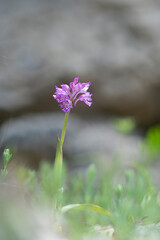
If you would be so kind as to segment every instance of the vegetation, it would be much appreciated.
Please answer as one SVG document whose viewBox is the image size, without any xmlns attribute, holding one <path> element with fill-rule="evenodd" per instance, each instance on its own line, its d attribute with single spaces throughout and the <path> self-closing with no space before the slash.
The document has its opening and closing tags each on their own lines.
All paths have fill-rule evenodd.
<svg viewBox="0 0 160 240">
<path fill-rule="evenodd" d="M 115 163 L 107 167 L 99 166 L 98 161 L 94 164 L 91 164 L 85 171 L 76 171 L 70 172 L 62 161 L 62 154 L 61 141 L 58 140 L 55 164 L 53 165 L 47 162 L 42 162 L 39 171 L 30 170 L 22 166 L 17 168 L 15 175 L 16 181 L 21 183 L 21 188 L 27 191 L 30 211 L 38 208 L 42 212 L 48 209 L 51 215 L 53 214 L 56 220 L 56 224 L 54 224 L 54 231 L 59 232 L 68 239 L 92 239 L 97 235 L 99 240 L 102 235 L 106 239 L 128 240 L 129 239 L 160 239 L 160 193 L 157 187 L 153 183 L 148 168 L 151 163 L 160 156 L 160 126 L 150 128 L 147 133 L 144 141 L 141 147 L 142 159 L 129 169 L 123 169 Z M 13 234 L 9 235 L 14 225 L 16 224 L 16 232 L 14 232 L 16 240 L 26 240 L 25 236 L 22 236 L 20 228 L 22 228 L 23 219 L 15 218 L 16 223 L 11 221 L 10 215 L 14 216 L 13 212 L 7 210 L 8 217 L 3 213 L 0 217 L 0 239 L 7 240 L 14 239 Z M 1 181 L 0 185 L 8 181 L 10 173 L 7 176 L 7 166 L 12 156 L 8 148 L 3 152 L 3 166 L 1 172 Z M 5 202 L 5 208 L 10 209 L 11 201 L 7 200 L 7 205 Z M 28 230 L 24 230 L 32 232 L 32 227 Z M 26 224 L 25 219 L 23 227 Z M 22 191 L 21 196 L 25 193 Z M 3 201 L 1 208 L 4 204 Z"/>
</svg>

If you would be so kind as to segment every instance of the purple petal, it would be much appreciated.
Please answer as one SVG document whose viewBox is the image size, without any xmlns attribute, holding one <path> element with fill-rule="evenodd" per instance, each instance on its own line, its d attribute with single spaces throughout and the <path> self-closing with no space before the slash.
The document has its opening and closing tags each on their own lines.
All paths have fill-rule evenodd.
<svg viewBox="0 0 160 240">
<path fill-rule="evenodd" d="M 74 78 L 74 82 L 73 80 L 74 84 L 78 84 L 77 83 L 80 77 L 79 75 L 78 77 Z"/>
<path fill-rule="evenodd" d="M 87 100 L 84 100 L 85 104 L 89 106 L 89 108 L 92 104 L 92 102 L 88 102 Z"/>
<path fill-rule="evenodd" d="M 70 109 L 73 108 L 72 103 L 70 100 L 67 100 L 63 102 L 60 104 L 60 106 L 62 110 L 62 111 L 66 112 L 70 112 Z"/>
<path fill-rule="evenodd" d="M 70 92 L 70 87 L 66 84 L 62 84 L 61 86 L 63 91 L 65 91 L 68 95 Z"/>
<path fill-rule="evenodd" d="M 74 92 L 77 85 L 78 83 L 79 85 L 78 81 L 80 77 L 81 76 L 77 77 L 76 77 L 73 82 L 70 83 L 70 87 L 73 93 L 73 90 Z M 80 82 L 80 84 L 81 84 L 81 83 Z"/>
<path fill-rule="evenodd" d="M 75 107 L 78 101 L 82 101 L 89 106 L 91 106 L 92 102 L 91 103 L 92 99 L 91 96 L 93 95 L 91 94 L 89 92 L 85 93 L 79 96 L 75 102 L 74 105 Z"/>
<path fill-rule="evenodd" d="M 81 91 L 82 91 L 86 92 L 91 84 L 91 82 L 86 82 L 88 83 L 82 83 L 82 87 Z"/>
</svg>

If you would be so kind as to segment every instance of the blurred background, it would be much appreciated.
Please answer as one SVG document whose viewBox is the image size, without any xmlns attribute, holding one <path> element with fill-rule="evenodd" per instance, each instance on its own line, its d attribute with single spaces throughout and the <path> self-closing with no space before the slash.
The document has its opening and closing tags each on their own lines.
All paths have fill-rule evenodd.
<svg viewBox="0 0 160 240">
<path fill-rule="evenodd" d="M 142 135 L 136 132 L 128 135 L 119 133 L 113 126 L 113 120 L 117 117 L 131 117 L 135 119 L 136 125 L 142 129 L 146 129 L 152 125 L 160 123 L 160 20 L 160 0 L 49 0 L 4 0 L 0 0 L 0 27 L 1 31 L 0 38 L 0 142 L 1 150 L 7 146 L 11 146 L 16 161 L 29 163 L 31 167 L 36 167 L 41 159 L 54 160 L 57 137 L 61 132 L 64 116 L 57 103 L 52 97 L 56 85 L 70 82 L 75 77 L 80 75 L 82 82 L 92 81 L 92 85 L 90 90 L 93 94 L 93 104 L 90 109 L 84 104 L 78 103 L 76 108 L 71 112 L 64 149 L 65 158 L 75 159 L 82 165 L 89 159 L 100 158 L 105 161 L 110 161 L 118 156 L 127 164 L 135 160 L 139 153 L 139 145 L 142 140 Z"/>
</svg>

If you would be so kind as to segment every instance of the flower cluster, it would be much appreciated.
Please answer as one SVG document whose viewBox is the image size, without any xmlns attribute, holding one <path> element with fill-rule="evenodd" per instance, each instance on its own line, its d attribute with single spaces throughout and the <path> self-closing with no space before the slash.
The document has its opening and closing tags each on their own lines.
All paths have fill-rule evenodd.
<svg viewBox="0 0 160 240">
<path fill-rule="evenodd" d="M 82 101 L 90 107 L 92 103 L 92 97 L 91 99 L 92 94 L 89 92 L 87 92 L 88 89 L 91 84 L 90 82 L 84 83 L 78 82 L 78 81 L 80 77 L 76 77 L 73 82 L 70 83 L 70 85 L 64 84 L 61 85 L 61 88 L 60 88 L 56 86 L 56 91 L 54 95 L 53 96 L 55 100 L 59 103 L 61 108 L 65 113 L 69 113 L 71 109 L 74 105 L 75 107 L 78 101 Z"/>
</svg>

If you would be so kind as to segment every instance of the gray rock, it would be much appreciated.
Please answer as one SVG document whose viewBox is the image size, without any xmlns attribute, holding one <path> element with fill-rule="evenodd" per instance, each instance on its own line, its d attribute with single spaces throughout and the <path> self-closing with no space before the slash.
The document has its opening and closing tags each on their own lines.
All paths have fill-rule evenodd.
<svg viewBox="0 0 160 240">
<path fill-rule="evenodd" d="M 21 1 L 15 0 L 14 3 L 10 0 L 0 1 L 0 27 L 1 31 L 0 38 L 0 116 L 5 119 L 4 112 L 11 112 L 13 115 L 21 113 L 37 111 L 50 111 L 58 108 L 52 99 L 52 95 L 55 83 L 65 81 L 71 81 L 75 75 L 81 75 L 83 81 L 91 80 L 93 84 L 92 89 L 94 93 L 94 110 L 101 110 L 118 114 L 133 115 L 143 125 L 148 125 L 160 120 L 160 72 L 159 68 L 160 62 L 160 13 L 160 5 L 158 0 L 137 0 L 133 1 L 129 0 L 69 0 L 65 1 L 49 0 L 43 1 L 35 0 Z"/>
<path fill-rule="evenodd" d="M 89 160 L 97 160 L 109 163 L 115 158 L 120 159 L 125 166 L 131 166 L 134 160 L 138 159 L 139 149 L 139 145 L 141 141 L 141 137 L 120 134 L 113 129 L 110 122 L 105 119 L 100 120 L 98 119 L 85 119 L 81 120 L 72 114 L 69 118 L 64 146 L 64 156 L 70 159 L 75 159 L 75 164 L 80 165 L 85 165 L 89 163 Z M 48 159 L 53 161 L 54 159 L 57 141 L 57 136 L 61 134 L 61 130 L 63 125 L 64 114 L 46 114 L 42 115 L 29 115 L 19 118 L 11 120 L 3 125 L 0 130 L 0 136 L 2 136 L 3 142 L 3 146 L 9 146 L 13 149 L 15 149 L 14 159 L 27 163 L 30 163 L 30 165 L 35 166 L 43 159 Z"/>
</svg>

